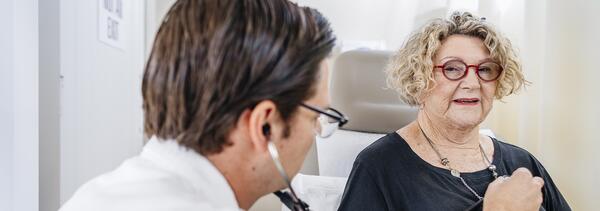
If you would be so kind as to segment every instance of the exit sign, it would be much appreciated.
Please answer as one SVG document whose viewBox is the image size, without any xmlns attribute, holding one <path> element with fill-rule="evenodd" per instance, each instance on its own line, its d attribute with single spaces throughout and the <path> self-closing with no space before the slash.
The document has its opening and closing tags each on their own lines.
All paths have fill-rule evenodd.
<svg viewBox="0 0 600 211">
<path fill-rule="evenodd" d="M 127 19 L 128 11 L 130 0 L 98 0 L 98 32 L 99 40 L 113 47 L 124 50 L 126 43 L 128 34 L 126 25 L 128 20 Z"/>
</svg>

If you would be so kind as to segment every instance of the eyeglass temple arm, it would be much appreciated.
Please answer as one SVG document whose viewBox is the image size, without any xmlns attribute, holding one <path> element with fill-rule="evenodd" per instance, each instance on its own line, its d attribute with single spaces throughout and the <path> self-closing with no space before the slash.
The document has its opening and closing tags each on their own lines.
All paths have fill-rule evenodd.
<svg viewBox="0 0 600 211">
<path fill-rule="evenodd" d="M 342 113 L 337 110 L 333 108 L 328 108 L 339 114 L 339 116 L 334 115 L 326 112 L 320 109 L 307 104 L 301 103 L 301 105 L 309 109 L 335 119 L 339 121 L 339 127 L 343 126 L 344 125 L 349 121 L 347 117 L 345 117 Z"/>
</svg>

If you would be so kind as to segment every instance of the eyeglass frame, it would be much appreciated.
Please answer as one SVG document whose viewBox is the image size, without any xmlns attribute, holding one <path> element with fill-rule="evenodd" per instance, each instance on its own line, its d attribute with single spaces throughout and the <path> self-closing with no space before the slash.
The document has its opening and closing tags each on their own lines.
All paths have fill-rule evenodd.
<svg viewBox="0 0 600 211">
<path fill-rule="evenodd" d="M 485 82 L 490 82 L 498 80 L 498 79 L 502 74 L 504 69 L 501 65 L 496 62 L 492 61 L 484 61 L 476 65 L 472 64 L 468 64 L 461 60 L 457 59 L 453 59 L 445 62 L 441 65 L 438 65 L 434 66 L 434 69 L 439 68 L 441 68 L 442 73 L 446 79 L 450 80 L 451 81 L 456 81 L 460 80 L 464 78 L 468 75 L 469 71 L 470 68 L 474 67 L 476 76 L 481 80 Z M 494 79 L 488 80 L 482 78 L 479 73 L 479 67 L 485 63 L 493 63 L 499 66 L 500 67 L 499 74 Z M 454 79 L 449 78 L 444 70 L 445 66 L 451 62 L 459 62 L 463 64 L 466 67 L 465 72 L 461 77 Z"/>
<path fill-rule="evenodd" d="M 339 116 L 335 115 L 327 112 L 327 111 L 317 107 L 303 103 L 300 103 L 299 105 L 312 111 L 321 114 L 325 115 L 336 120 L 338 124 L 338 126 L 336 129 L 340 128 L 344 125 L 348 123 L 348 118 L 339 111 L 333 108 L 330 107 L 326 110 L 330 110 Z M 333 133 L 332 134 L 336 131 L 335 130 L 331 132 Z M 327 137 L 322 137 L 325 138 Z"/>
</svg>

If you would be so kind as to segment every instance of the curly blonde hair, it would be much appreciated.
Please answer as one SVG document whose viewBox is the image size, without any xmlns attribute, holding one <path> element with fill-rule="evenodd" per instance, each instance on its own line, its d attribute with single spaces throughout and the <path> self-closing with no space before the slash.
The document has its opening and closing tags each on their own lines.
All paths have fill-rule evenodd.
<svg viewBox="0 0 600 211">
<path fill-rule="evenodd" d="M 435 85 L 433 74 L 433 69 L 434 65 L 432 59 L 444 40 L 453 34 L 465 35 L 480 38 L 489 51 L 492 59 L 500 64 L 503 68 L 502 73 L 498 80 L 498 85 L 495 92 L 495 98 L 500 99 L 518 91 L 530 82 L 525 80 L 522 71 L 522 66 L 510 41 L 498 32 L 483 19 L 475 16 L 468 12 L 455 12 L 447 19 L 435 19 L 424 26 L 413 34 L 403 46 L 392 58 L 386 69 L 388 86 L 398 92 L 401 100 L 410 105 L 415 106 L 419 104 L 419 100 L 421 96 L 432 89 Z"/>
</svg>

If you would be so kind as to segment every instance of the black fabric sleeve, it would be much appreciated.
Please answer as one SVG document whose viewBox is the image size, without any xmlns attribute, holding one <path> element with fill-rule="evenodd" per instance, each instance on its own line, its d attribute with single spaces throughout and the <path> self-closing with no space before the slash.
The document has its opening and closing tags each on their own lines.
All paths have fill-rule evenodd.
<svg viewBox="0 0 600 211">
<path fill-rule="evenodd" d="M 368 166 L 364 165 L 357 159 L 354 164 L 345 188 L 341 203 L 338 209 L 339 211 L 358 210 L 376 210 L 381 211 L 388 210 L 386 204 L 384 196 L 378 183 L 372 175 Z"/>
<path fill-rule="evenodd" d="M 544 181 L 544 185 L 542 189 L 543 197 L 544 197 L 542 205 L 547 211 L 570 211 L 571 209 L 566 200 L 562 195 L 553 181 L 549 174 L 540 162 L 532 155 L 530 155 L 534 163 L 532 171 L 537 173 L 539 175 L 534 175 L 541 177 Z"/>
</svg>

